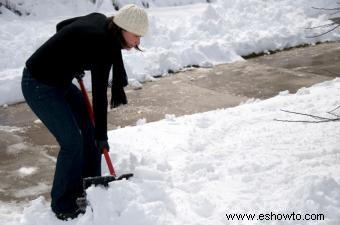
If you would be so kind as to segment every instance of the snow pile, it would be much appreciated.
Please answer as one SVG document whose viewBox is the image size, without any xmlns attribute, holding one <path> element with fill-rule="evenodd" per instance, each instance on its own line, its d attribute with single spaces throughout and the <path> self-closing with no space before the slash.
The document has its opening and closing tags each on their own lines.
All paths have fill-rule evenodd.
<svg viewBox="0 0 340 225">
<path fill-rule="evenodd" d="M 128 181 L 113 182 L 108 189 L 90 187 L 87 192 L 93 211 L 88 207 L 86 214 L 66 224 L 167 225 L 188 225 L 207 224 L 211 225 L 236 224 L 289 224 L 337 225 L 340 220 L 340 130 L 337 122 L 323 123 L 296 123 L 278 122 L 273 119 L 301 120 L 310 118 L 279 111 L 284 109 L 330 117 L 326 112 L 340 106 L 340 78 L 307 88 L 303 88 L 296 94 L 283 93 L 271 99 L 244 104 L 237 107 L 181 117 L 168 116 L 162 121 L 111 131 L 109 137 L 111 149 L 110 153 L 118 173 L 133 172 L 136 176 Z M 27 225 L 42 224 L 50 225 L 61 224 L 53 215 L 47 202 L 41 197 L 30 203 L 22 213 L 14 210 L 13 215 L 17 219 L 1 218 L 3 224 L 23 224 Z M 324 214 L 324 220 L 314 221 L 300 220 L 280 221 L 270 220 L 266 221 L 228 220 L 225 214 L 271 214 Z M 104 162 L 103 169 L 107 171 Z"/>
<path fill-rule="evenodd" d="M 203 3 L 214 2 L 217 0 L 81 0 L 83 1 L 75 0 L 43 0 L 45 1 L 37 0 L 5 0 L 4 3 L 0 4 L 0 14 L 5 14 L 9 15 L 13 13 L 17 15 L 24 16 L 33 16 L 46 17 L 57 16 L 61 14 L 72 14 L 82 12 L 82 13 L 100 9 L 101 8 L 117 6 L 120 8 L 127 4 L 135 4 L 145 8 L 154 7 L 160 7 L 173 6 L 186 5 L 198 3 Z M 9 13 L 9 7 L 12 10 Z"/>
<path fill-rule="evenodd" d="M 152 7 L 147 10 L 150 20 L 150 29 L 148 35 L 142 39 L 141 48 L 146 51 L 141 53 L 136 51 L 124 52 L 125 63 L 130 82 L 143 82 L 147 80 L 152 80 L 152 76 L 166 74 L 169 70 L 176 71 L 188 65 L 198 65 L 204 67 L 241 60 L 244 55 L 282 49 L 302 44 L 312 44 L 319 42 L 339 40 L 339 30 L 317 38 L 308 38 L 306 37 L 325 32 L 323 29 L 306 30 L 305 28 L 317 26 L 328 23 L 325 11 L 313 9 L 312 6 L 317 7 L 334 8 L 338 3 L 334 0 L 295 1 L 291 0 L 241 0 L 213 1 L 213 3 L 197 3 L 202 1 L 143 1 L 158 6 L 179 5 L 193 2 L 198 4 L 170 7 Z M 21 72 L 28 57 L 55 32 L 55 25 L 61 20 L 95 11 L 101 12 L 109 16 L 115 13 L 111 0 L 103 0 L 93 4 L 88 1 L 74 1 L 50 0 L 37 3 L 37 0 L 15 0 L 22 3 L 24 8 L 31 11 L 30 16 L 18 17 L 2 7 L 2 14 L 0 14 L 0 73 L 0 105 L 23 101 L 20 85 Z M 88 80 L 89 76 L 86 76 L 86 85 L 90 88 Z"/>
<path fill-rule="evenodd" d="M 41 18 L 54 17 L 62 15 L 82 13 L 89 12 L 96 10 L 100 5 L 99 3 L 103 1 L 97 1 L 98 3 L 94 4 L 89 0 L 84 0 L 80 1 L 76 0 L 46 0 L 42 1 L 38 0 L 11 0 L 4 3 L 4 6 L 0 7 L 0 12 L 6 16 L 12 19 L 16 17 L 16 15 L 24 16 L 24 17 L 28 16 L 32 16 Z M 105 1 L 108 5 L 109 1 Z M 8 8 L 12 8 L 10 12 Z M 15 15 L 10 15 L 14 13 Z"/>
</svg>

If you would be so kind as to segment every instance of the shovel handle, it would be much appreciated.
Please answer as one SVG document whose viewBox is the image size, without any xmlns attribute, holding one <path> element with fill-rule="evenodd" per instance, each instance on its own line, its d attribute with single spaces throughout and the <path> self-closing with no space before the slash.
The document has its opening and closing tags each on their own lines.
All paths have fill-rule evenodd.
<svg viewBox="0 0 340 225">
<path fill-rule="evenodd" d="M 86 89 L 84 85 L 83 81 L 81 77 L 78 77 L 77 79 L 80 86 L 81 91 L 85 102 L 86 108 L 88 112 L 92 125 L 94 126 L 95 122 L 94 121 L 94 115 L 90 101 L 86 91 Z"/>
<path fill-rule="evenodd" d="M 111 175 L 115 177 L 116 177 L 116 174 L 112 164 L 111 159 L 109 155 L 108 150 L 104 147 L 102 151 L 103 151 L 104 156 L 107 163 L 107 164 L 110 174 Z"/>
<path fill-rule="evenodd" d="M 89 98 L 87 94 L 86 89 L 83 82 L 82 77 L 77 77 L 78 83 L 79 83 L 82 94 L 83 95 L 87 110 L 89 114 L 90 119 L 93 126 L 95 126 L 94 118 L 94 114 L 92 108 Z M 112 176 L 116 177 L 116 174 L 112 164 L 112 162 L 109 155 L 108 150 L 104 147 L 102 151 L 104 155 L 109 171 Z"/>
</svg>

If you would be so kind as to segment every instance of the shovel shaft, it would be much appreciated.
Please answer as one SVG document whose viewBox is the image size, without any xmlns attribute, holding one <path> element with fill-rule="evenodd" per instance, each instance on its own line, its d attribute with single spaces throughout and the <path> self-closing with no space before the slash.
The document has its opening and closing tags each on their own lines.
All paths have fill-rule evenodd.
<svg viewBox="0 0 340 225">
<path fill-rule="evenodd" d="M 91 104 L 89 98 L 87 94 L 86 89 L 83 82 L 82 78 L 78 78 L 78 81 L 81 89 L 82 95 L 83 95 L 86 107 L 87 110 L 92 124 L 94 127 L 95 122 L 94 121 L 94 116 Z"/>
<path fill-rule="evenodd" d="M 94 115 L 90 101 L 85 88 L 83 81 L 81 77 L 78 77 L 78 83 L 79 83 L 82 94 L 83 95 L 87 110 L 89 114 L 90 119 L 93 126 L 95 125 L 94 116 Z M 112 162 L 107 149 L 105 147 L 102 151 L 104 155 L 109 171 L 112 176 L 116 177 L 116 174 L 112 164 Z"/>
<path fill-rule="evenodd" d="M 104 156 L 107 163 L 107 164 L 110 174 L 111 175 L 115 177 L 116 177 L 116 174 L 112 164 L 111 159 L 109 155 L 108 151 L 105 147 L 103 150 L 103 152 Z"/>
</svg>

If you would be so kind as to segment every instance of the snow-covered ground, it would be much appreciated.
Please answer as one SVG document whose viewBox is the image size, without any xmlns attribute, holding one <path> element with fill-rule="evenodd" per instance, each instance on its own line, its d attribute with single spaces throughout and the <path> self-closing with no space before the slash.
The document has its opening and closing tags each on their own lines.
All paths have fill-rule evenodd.
<svg viewBox="0 0 340 225">
<path fill-rule="evenodd" d="M 167 115 L 164 120 L 146 124 L 142 117 L 137 126 L 118 129 L 109 133 L 112 159 L 118 173 L 133 172 L 136 176 L 128 181 L 113 182 L 108 189 L 90 187 L 87 192 L 93 211 L 88 208 L 86 214 L 72 221 L 64 222 L 57 220 L 50 210 L 49 203 L 42 197 L 25 204 L 0 203 L 0 224 L 12 225 L 103 224 L 128 225 L 220 225 L 247 224 L 296 225 L 300 224 L 321 225 L 336 225 L 340 223 L 340 130 L 338 122 L 320 123 L 297 123 L 279 122 L 274 119 L 302 120 L 314 119 L 279 111 L 283 109 L 332 117 L 328 112 L 340 105 L 340 80 L 336 79 L 307 88 L 302 88 L 295 95 L 284 92 L 273 98 L 262 101 L 253 100 L 236 107 L 181 117 Z M 305 35 L 314 35 L 304 28 L 327 23 L 326 16 L 310 7 L 337 7 L 336 1 L 324 0 L 307 1 L 279 0 L 229 0 L 206 4 L 185 5 L 174 7 L 153 7 L 148 10 L 151 23 L 150 32 L 141 45 L 146 52 L 125 52 L 124 56 L 130 80 L 146 81 L 154 74 L 163 74 L 169 69 L 177 69 L 190 64 L 209 66 L 217 63 L 241 60 L 241 55 L 279 49 L 305 43 L 330 40 L 339 40 L 339 30 L 315 39 L 307 39 Z M 54 32 L 54 26 L 61 19 L 95 10 L 94 6 L 59 0 L 58 5 L 55 0 L 52 9 L 43 10 L 42 6 L 32 6 L 36 15 L 20 18 L 3 9 L 0 18 L 0 105 L 22 100 L 20 88 L 20 72 L 27 57 Z M 227 214 L 255 214 L 255 220 L 228 220 Z M 39 168 L 28 165 L 17 172 L 22 176 L 33 173 Z M 106 0 L 98 10 L 109 15 L 112 11 Z M 323 214 L 324 220 L 315 221 L 302 219 L 315 218 Z M 72 4 L 74 8 L 63 10 L 63 4 Z M 284 220 L 283 215 L 290 215 L 291 220 Z M 340 109 L 334 112 L 340 115 Z M 103 169 L 107 173 L 104 161 Z M 270 220 L 256 220 L 261 218 Z"/>
<path fill-rule="evenodd" d="M 340 105 L 340 78 L 307 88 L 302 88 L 295 95 L 284 92 L 273 98 L 262 101 L 251 101 L 236 107 L 187 116 L 177 117 L 168 114 L 163 121 L 144 124 L 142 119 L 138 126 L 123 128 L 109 132 L 110 153 L 118 173 L 133 172 L 136 176 L 128 181 L 113 182 L 108 189 L 90 187 L 87 192 L 93 211 L 88 207 L 86 214 L 66 224 L 102 225 L 106 224 L 125 225 L 204 225 L 249 224 L 296 225 L 300 224 L 323 225 L 336 225 L 340 223 L 340 128 L 338 122 L 320 123 L 299 123 L 279 122 L 274 119 L 303 120 L 313 120 L 313 118 L 286 113 L 279 110 L 284 109 L 315 114 L 321 116 L 334 117 L 326 113 Z M 49 203 L 42 196 L 24 205 L 0 204 L 0 223 L 8 225 L 54 225 L 66 223 L 57 220 L 50 210 Z M 247 214 L 255 214 L 255 220 L 228 220 L 226 214 Z M 309 216 L 323 215 L 324 220 L 315 221 L 302 219 Z M 260 214 L 268 215 L 267 220 L 256 220 Z M 282 219 L 286 215 L 296 215 L 289 220 Z M 103 162 L 103 171 L 108 172 Z M 334 112 L 340 115 L 340 109 Z"/>
<path fill-rule="evenodd" d="M 340 29 L 318 38 L 306 38 L 322 32 L 326 29 L 308 30 L 308 28 L 330 23 L 327 19 L 326 11 L 313 9 L 312 7 L 319 7 L 332 8 L 337 7 L 337 0 L 231 0 L 225 1 L 219 0 L 212 3 L 204 3 L 204 1 L 177 0 L 141 1 L 127 1 L 128 2 L 149 2 L 153 7 L 147 9 L 150 20 L 150 29 L 148 35 L 142 39 L 141 47 L 146 51 L 142 53 L 136 51 L 124 52 L 125 63 L 130 81 L 136 81 L 140 82 L 152 80 L 152 76 L 165 74 L 170 70 L 175 71 L 189 65 L 198 65 L 207 67 L 220 63 L 226 63 L 241 60 L 243 55 L 281 49 L 303 44 L 313 44 L 319 41 L 340 40 Z M 96 11 L 109 15 L 115 14 L 110 0 L 102 0 L 93 6 L 89 1 L 35 0 L 14 0 L 20 9 L 25 10 L 31 15 L 20 17 L 1 7 L 0 24 L 0 105 L 13 103 L 23 100 L 20 87 L 21 72 L 28 57 L 45 41 L 54 33 L 56 23 L 64 19 Z M 178 4 L 178 6 L 164 7 L 164 6 Z M 85 84 L 90 88 L 88 79 Z M 198 4 L 186 5 L 193 2 Z"/>
</svg>

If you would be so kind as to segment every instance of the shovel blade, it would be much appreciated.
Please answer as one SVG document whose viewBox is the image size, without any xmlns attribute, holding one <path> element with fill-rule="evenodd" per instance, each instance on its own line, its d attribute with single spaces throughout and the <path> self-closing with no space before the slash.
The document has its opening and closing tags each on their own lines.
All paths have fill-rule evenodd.
<svg viewBox="0 0 340 225">
<path fill-rule="evenodd" d="M 122 175 L 117 178 L 114 176 L 105 176 L 91 177 L 85 178 L 83 179 L 84 197 L 81 197 L 77 198 L 76 202 L 79 209 L 83 211 L 85 214 L 86 208 L 86 207 L 90 205 L 86 198 L 86 195 L 85 190 L 89 187 L 93 185 L 97 186 L 100 185 L 106 187 L 108 187 L 109 183 L 115 181 L 126 179 L 127 180 L 132 177 L 133 177 L 133 174 L 132 173 L 128 173 Z"/>
<path fill-rule="evenodd" d="M 96 186 L 100 185 L 106 187 L 108 187 L 109 183 L 113 181 L 121 180 L 125 179 L 127 180 L 132 177 L 133 177 L 133 174 L 131 173 L 127 173 L 129 174 L 124 174 L 118 177 L 118 178 L 110 175 L 106 176 L 91 177 L 85 178 L 83 180 L 83 186 L 84 190 L 93 185 Z"/>
<path fill-rule="evenodd" d="M 83 187 L 85 191 L 88 187 L 89 187 L 93 185 L 96 186 L 101 185 L 105 187 L 108 187 L 108 183 L 116 180 L 116 177 L 114 176 L 99 176 L 97 177 L 92 177 L 84 178 L 83 181 Z"/>
</svg>

